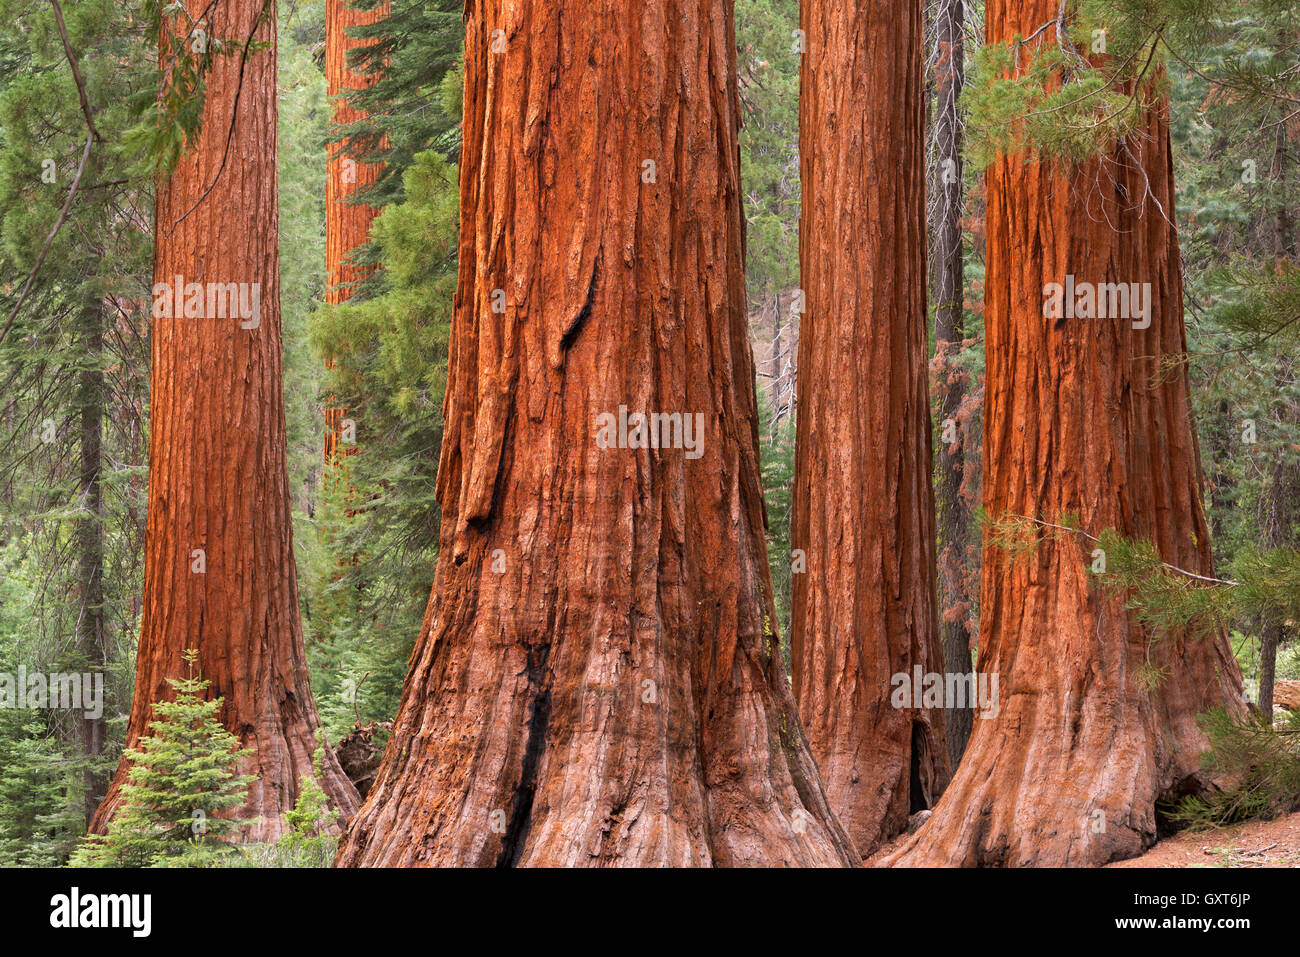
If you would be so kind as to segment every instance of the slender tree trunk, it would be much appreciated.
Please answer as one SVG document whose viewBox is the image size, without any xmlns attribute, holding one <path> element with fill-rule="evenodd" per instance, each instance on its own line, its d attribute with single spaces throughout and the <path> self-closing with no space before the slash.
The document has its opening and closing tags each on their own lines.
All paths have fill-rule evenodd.
<svg viewBox="0 0 1300 957">
<path fill-rule="evenodd" d="M 770 359 L 772 383 L 772 400 L 774 414 L 778 405 L 779 397 L 779 380 L 781 372 L 781 335 L 782 331 L 781 302 L 781 295 L 779 289 L 774 293 L 773 310 L 773 329 Z"/>
<path fill-rule="evenodd" d="M 1213 417 L 1213 424 L 1210 430 L 1209 441 L 1214 473 L 1209 495 L 1213 524 L 1211 531 L 1214 538 L 1220 541 L 1225 535 L 1224 517 L 1235 508 L 1236 482 L 1229 468 L 1232 459 L 1240 451 L 1239 423 L 1233 419 L 1230 404 L 1224 399 L 1217 403 Z"/>
<path fill-rule="evenodd" d="M 1275 148 L 1274 163 L 1276 188 L 1281 196 L 1289 198 L 1290 188 L 1290 152 L 1288 141 L 1292 125 L 1287 112 L 1279 118 L 1275 138 Z M 1279 260 L 1293 258 L 1296 254 L 1293 211 L 1288 201 L 1284 200 L 1277 205 L 1274 238 L 1275 254 Z M 1286 47 L 1289 39 L 1284 33 L 1279 39 L 1279 46 Z"/>
<path fill-rule="evenodd" d="M 961 221 L 963 204 L 963 137 L 958 102 L 964 82 L 964 0 L 943 0 L 933 15 L 933 65 L 936 107 L 933 129 L 931 185 L 937 200 L 932 228 L 931 293 L 935 311 L 935 350 L 939 392 L 938 417 L 942 430 L 938 453 L 937 509 L 941 549 L 938 560 L 940 622 L 945 668 L 951 674 L 971 671 L 970 633 L 966 625 L 973 603 L 967 583 L 968 551 L 970 538 L 968 509 L 961 496 L 967 451 L 967 423 L 963 421 L 962 406 L 966 396 L 966 374 L 956 363 L 964 338 L 963 292 L 964 288 L 964 253 Z M 973 707 L 950 707 L 945 717 L 946 745 L 951 766 L 958 765 L 973 727 Z"/>
<path fill-rule="evenodd" d="M 1261 528 L 1263 546 L 1272 549 L 1291 545 L 1297 516 L 1296 504 L 1300 491 L 1300 476 L 1284 449 L 1278 449 L 1278 459 L 1270 468 L 1262 502 Z M 1272 724 L 1277 652 L 1285 634 L 1285 623 L 1279 620 L 1265 620 L 1261 630 L 1261 659 L 1258 682 L 1258 707 L 1265 720 Z M 1279 204 L 1275 218 L 1274 251 L 1279 263 L 1293 258 L 1295 254 L 1293 219 L 1288 203 L 1284 201 Z M 1283 119 L 1276 133 L 1274 164 L 1277 193 L 1284 198 L 1289 195 L 1289 153 L 1287 139 L 1287 122 Z M 1283 361 L 1281 370 L 1275 381 L 1277 395 L 1285 397 L 1285 383 L 1291 376 L 1291 362 Z M 1273 417 L 1279 423 L 1289 413 L 1293 422 L 1297 410 L 1281 397 Z M 1278 39 L 1285 45 L 1285 35 Z"/>
<path fill-rule="evenodd" d="M 858 858 L 828 805 L 785 678 L 765 554 L 753 357 L 747 342 L 733 4 L 682 0 L 471 0 L 466 9 L 460 260 L 438 488 L 443 517 L 437 580 L 380 773 L 339 852 L 340 865 L 844 865 Z M 633 421 L 625 444 L 615 434 L 621 406 L 627 416 L 679 412 L 693 437 L 641 449 Z"/>
<path fill-rule="evenodd" d="M 941 710 L 894 706 L 892 676 L 944 671 L 937 623 L 925 295 L 924 119 L 921 3 L 900 6 L 868 0 L 802 0 L 801 23 L 808 45 L 802 61 L 800 135 L 802 172 L 801 267 L 807 310 L 800 325 L 797 429 L 792 536 L 796 562 L 806 557 L 806 571 L 793 576 L 791 657 L 795 695 L 832 804 L 863 854 L 904 828 L 908 815 L 935 802 L 949 775 Z"/>
<path fill-rule="evenodd" d="M 159 191 L 155 213 L 154 318 L 152 341 L 150 466 L 143 619 L 127 745 L 132 748 L 147 730 L 152 703 L 172 696 L 167 679 L 183 675 L 182 651 L 195 647 L 213 696 L 223 696 L 222 722 L 248 747 L 256 748 L 243 770 L 258 777 L 239 816 L 262 818 L 248 836 L 253 840 L 275 839 L 298 794 L 300 777 L 311 774 L 319 722 L 308 681 L 299 616 L 287 473 L 278 274 L 276 57 L 274 47 L 249 55 L 241 70 L 241 56 L 217 57 L 208 78 L 201 135 Z M 211 9 L 209 35 L 241 46 L 252 36 L 275 43 L 275 4 L 259 22 L 262 0 L 225 0 Z M 346 818 L 356 809 L 357 794 L 327 747 L 321 785 Z M 91 826 L 101 833 L 115 812 L 128 767 L 124 760 Z M 247 284 L 235 300 L 250 307 L 221 319 L 208 296 L 228 283 Z M 199 307 L 177 317 L 168 300 L 178 288 Z M 196 19 L 207 6 L 200 0 L 187 0 L 187 9 Z"/>
<path fill-rule="evenodd" d="M 1149 112 L 1130 144 L 1070 175 L 1020 155 L 998 158 L 988 172 L 987 354 L 984 505 L 992 520 L 1028 517 L 1052 523 L 1071 513 L 1091 535 L 1107 529 L 1154 544 L 1164 561 L 1196 573 L 1213 574 L 1185 364 L 1167 365 L 1186 354 L 1166 103 Z M 1069 532 L 1043 535 L 1036 549 L 1019 557 L 985 537 L 979 671 L 1000 677 L 997 715 L 978 721 L 960 768 L 929 821 L 882 862 L 886 864 L 1092 866 L 1138 854 L 1156 839 L 1156 802 L 1205 786 L 1198 758 L 1207 743 L 1195 717 L 1217 705 L 1242 713 L 1241 676 L 1224 634 L 1148 634 L 1126 611 L 1124 597 L 1101 589 L 1091 571 L 1094 545 Z M 1129 319 L 1044 318 L 1048 283 L 1066 284 L 1068 274 L 1080 282 L 1151 283 L 1150 327 L 1138 330 Z M 987 8 L 989 42 L 1025 36 L 1058 14 L 1055 0 L 993 0 Z"/>
<path fill-rule="evenodd" d="M 81 603 L 77 623 L 77 644 L 81 661 L 78 668 L 103 673 L 105 665 L 103 564 L 104 556 L 102 493 L 102 443 L 105 394 L 103 364 L 103 306 L 97 299 L 82 310 L 82 342 L 88 362 L 78 376 L 78 405 L 80 409 L 80 472 L 78 486 L 78 508 L 83 517 L 77 528 L 78 576 Z M 84 715 L 81 722 L 81 748 L 83 756 L 93 763 L 103 753 L 105 740 L 105 720 Z M 91 819 L 103 795 L 107 782 L 105 773 L 88 767 L 84 779 L 87 820 Z"/>
<path fill-rule="evenodd" d="M 371 224 L 380 211 L 371 205 L 349 201 L 355 194 L 376 182 L 383 170 L 382 164 L 365 162 L 349 156 L 347 141 L 331 147 L 327 167 L 326 196 L 326 250 L 329 285 L 326 295 L 327 304 L 336 305 L 348 301 L 354 293 L 354 284 L 366 277 L 368 270 L 349 261 L 351 254 L 368 241 Z M 377 80 L 373 74 L 357 72 L 348 66 L 349 52 L 364 46 L 367 42 L 352 36 L 354 27 L 372 24 L 386 18 L 390 10 L 387 3 L 371 11 L 355 10 L 347 0 L 326 0 L 326 21 L 325 70 L 328 94 L 335 99 L 334 123 L 340 127 L 364 119 L 365 113 L 348 102 L 347 93 L 371 86 Z M 338 456 L 355 453 L 355 446 L 343 443 L 345 410 L 330 401 L 325 410 L 324 464 L 327 471 L 335 464 Z"/>
<path fill-rule="evenodd" d="M 1265 621 L 1261 630 L 1261 659 L 1258 680 L 1258 708 L 1261 716 L 1269 723 L 1273 723 L 1274 694 L 1276 679 L 1276 664 L 1277 652 L 1282 639 L 1282 626 L 1280 622 Z"/>
</svg>

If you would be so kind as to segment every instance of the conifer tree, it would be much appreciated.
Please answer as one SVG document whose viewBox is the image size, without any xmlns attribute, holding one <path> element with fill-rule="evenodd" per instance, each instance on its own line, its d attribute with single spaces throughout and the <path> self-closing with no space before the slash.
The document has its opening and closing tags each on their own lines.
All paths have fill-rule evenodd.
<svg viewBox="0 0 1300 957">
<path fill-rule="evenodd" d="M 258 821 L 249 837 L 260 841 L 278 836 L 296 799 L 298 777 L 310 774 L 319 720 L 309 680 L 301 627 L 287 469 L 278 237 L 276 8 L 273 0 L 190 1 L 163 8 L 160 27 L 161 104 L 196 114 L 191 132 L 164 116 L 154 131 L 170 171 L 160 186 L 156 203 L 150 403 L 151 407 L 146 567 L 135 693 L 127 733 L 128 748 L 145 732 L 150 704 L 164 692 L 170 664 L 185 648 L 197 647 L 205 674 L 226 703 L 222 719 L 250 750 L 246 770 L 255 776 L 245 815 Z M 355 809 L 358 795 L 328 751 L 322 785 L 346 817 Z M 123 762 L 91 825 L 101 833 L 113 817 L 128 766 Z"/>
<path fill-rule="evenodd" d="M 205 697 L 210 684 L 198 671 L 198 652 L 190 648 L 184 654 L 186 677 L 166 679 L 175 692 L 174 700 L 154 702 L 148 734 L 140 738 L 137 747 L 127 749 L 125 758 L 129 766 L 126 782 L 120 788 L 120 806 L 105 835 L 91 835 L 71 860 L 74 866 L 128 867 L 157 866 L 189 852 L 220 852 L 222 845 L 229 845 L 247 823 L 231 814 L 245 804 L 252 776 L 238 773 L 242 763 L 253 751 L 239 747 L 239 739 L 224 728 L 220 719 L 223 699 Z"/>
<path fill-rule="evenodd" d="M 800 711 L 832 805 L 864 855 L 903 829 L 910 814 L 933 805 L 949 778 L 943 708 L 923 704 L 919 689 L 899 708 L 893 677 L 944 673 L 935 594 L 935 538 L 927 364 L 922 46 L 921 2 L 898 4 L 857 0 L 804 0 L 800 22 L 808 44 L 802 63 L 800 148 L 803 191 L 800 240 L 803 290 L 807 300 L 799 338 L 797 431 L 791 540 L 795 556 L 791 633 L 792 679 Z M 867 154 L 892 171 L 882 178 Z M 863 237 L 861 243 L 844 243 L 848 234 Z"/>
<path fill-rule="evenodd" d="M 443 512 L 437 578 L 380 774 L 339 850 L 345 866 L 420 866 L 853 864 L 858 856 L 828 806 L 785 678 L 764 549 L 753 360 L 746 339 L 733 4 L 622 3 L 593 10 L 583 2 L 475 0 L 466 7 L 464 141 L 460 171 L 460 257 L 438 491 Z M 708 447 L 688 456 L 680 428 L 675 449 L 598 443 L 598 417 L 621 406 L 703 420 Z"/>
<path fill-rule="evenodd" d="M 1002 107 L 1015 104 L 998 149 L 988 152 L 987 398 L 984 440 L 984 506 L 993 524 L 985 539 L 978 671 L 1000 679 L 997 709 L 979 720 L 952 783 L 926 824 L 884 860 L 911 865 L 1094 866 L 1138 854 L 1156 839 L 1158 803 L 1216 783 L 1199 759 L 1207 741 L 1195 719 L 1213 707 L 1242 711 L 1241 675 L 1223 630 L 1154 632 L 1097 578 L 1106 556 L 1073 531 L 1095 536 L 1107 529 L 1150 543 L 1163 561 L 1196 575 L 1214 577 L 1191 405 L 1167 102 L 1158 72 L 1104 98 L 1104 122 L 1093 123 L 1091 141 L 1066 140 L 1040 112 L 1082 95 L 1068 81 L 1085 58 L 1077 44 L 1093 23 L 1062 17 L 1052 0 L 995 0 L 987 5 L 989 53 L 1002 69 L 986 77 Z M 1135 290 L 1127 308 L 1074 309 L 1094 286 L 1123 283 Z M 1069 310 L 1055 308 L 1068 286 L 1078 281 Z M 1102 52 L 1091 53 L 1104 62 L 1125 50 L 1120 42 Z M 1156 38 L 1132 39 L 1148 55 Z"/>
</svg>

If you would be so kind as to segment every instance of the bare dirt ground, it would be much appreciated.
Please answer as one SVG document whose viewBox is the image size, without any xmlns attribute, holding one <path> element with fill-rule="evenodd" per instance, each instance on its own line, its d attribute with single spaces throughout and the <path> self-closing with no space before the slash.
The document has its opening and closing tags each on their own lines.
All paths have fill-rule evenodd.
<svg viewBox="0 0 1300 957">
<path fill-rule="evenodd" d="M 1271 821 L 1259 821 L 1199 832 L 1185 831 L 1158 843 L 1140 857 L 1108 865 L 1117 868 L 1164 868 L 1209 867 L 1231 868 L 1300 867 L 1300 811 Z"/>
<path fill-rule="evenodd" d="M 1300 811 L 1271 821 L 1257 821 L 1199 832 L 1184 831 L 1158 843 L 1139 857 L 1107 865 L 1114 868 L 1283 868 L 1300 867 Z M 865 863 L 872 867 L 901 841 L 901 836 L 875 852 Z"/>
</svg>

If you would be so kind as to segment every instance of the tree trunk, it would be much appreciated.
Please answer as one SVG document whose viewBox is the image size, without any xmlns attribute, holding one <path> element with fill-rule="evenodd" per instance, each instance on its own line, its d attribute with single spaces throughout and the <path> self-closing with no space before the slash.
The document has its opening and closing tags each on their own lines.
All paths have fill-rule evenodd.
<svg viewBox="0 0 1300 957">
<path fill-rule="evenodd" d="M 443 515 L 437 579 L 380 774 L 339 852 L 340 865 L 845 865 L 858 858 L 828 805 L 785 678 L 765 555 L 753 356 L 747 341 L 733 3 L 623 0 L 471 0 L 466 9 L 460 256 L 438 489 Z M 678 412 L 694 431 L 658 449 L 637 448 L 634 418 L 625 444 L 612 433 L 622 405 L 626 415 Z"/>
<path fill-rule="evenodd" d="M 1274 549 L 1292 545 L 1296 516 L 1296 503 L 1300 490 L 1300 477 L 1285 448 L 1278 448 L 1277 459 L 1269 468 L 1267 483 L 1261 498 L 1260 528 L 1263 548 Z M 1272 724 L 1277 652 L 1286 634 L 1286 623 L 1276 619 L 1263 621 L 1261 631 L 1261 657 L 1258 681 L 1257 702 L 1261 715 Z M 1287 261 L 1295 256 L 1293 221 L 1288 204 L 1281 201 L 1275 216 L 1274 251 L 1279 262 Z M 1289 194 L 1289 153 L 1287 141 L 1287 124 L 1283 116 L 1276 133 L 1274 163 L 1276 190 L 1281 197 Z M 1286 398 L 1286 383 L 1291 377 L 1291 363 L 1282 358 L 1280 370 L 1275 378 L 1276 395 L 1280 397 L 1272 414 L 1280 428 L 1287 417 L 1294 421 L 1296 410 Z M 1284 44 L 1287 38 L 1283 35 L 1279 40 Z"/>
<path fill-rule="evenodd" d="M 1213 468 L 1213 479 L 1209 491 L 1212 519 L 1213 523 L 1211 532 L 1213 539 L 1221 541 L 1226 537 L 1228 530 L 1224 519 L 1235 509 L 1237 502 L 1236 480 L 1231 470 L 1231 463 L 1240 451 L 1240 420 L 1234 419 L 1232 409 L 1227 400 L 1223 399 L 1217 403 L 1213 414 L 1209 437 L 1210 455 Z"/>
<path fill-rule="evenodd" d="M 1273 720 L 1277 652 L 1282 640 L 1283 632 L 1282 623 L 1275 621 L 1264 621 L 1261 632 L 1261 659 L 1258 678 L 1258 708 L 1261 716 L 1271 724 Z"/>
<path fill-rule="evenodd" d="M 86 365 L 78 374 L 78 405 L 80 409 L 80 472 L 78 486 L 78 510 L 83 516 L 77 527 L 78 576 L 81 607 L 77 622 L 77 644 L 81 670 L 101 672 L 105 671 L 104 600 L 103 575 L 104 553 L 102 490 L 101 482 L 104 405 L 103 305 L 98 299 L 82 308 L 82 345 L 86 353 Z M 105 740 L 105 719 L 83 715 L 81 722 L 81 748 L 83 756 L 93 763 L 103 753 Z M 86 820 L 92 819 L 105 789 L 107 775 L 88 766 L 84 777 Z"/>
<path fill-rule="evenodd" d="M 863 854 L 904 828 L 909 814 L 934 803 L 948 776 L 942 711 L 892 705 L 892 675 L 944 671 L 937 626 L 926 324 L 922 18 L 920 2 L 900 7 L 860 0 L 804 0 L 800 16 L 808 47 L 802 61 L 800 135 L 802 173 L 801 266 L 806 308 L 800 327 L 792 547 L 806 558 L 806 571 L 793 575 L 791 660 L 796 698 L 832 805 Z"/>
<path fill-rule="evenodd" d="M 253 841 L 277 838 L 298 794 L 299 777 L 311 774 L 319 722 L 308 682 L 298 605 L 287 472 L 278 273 L 276 56 L 273 48 L 249 55 L 241 77 L 240 55 L 216 57 L 208 81 L 201 134 L 158 193 L 155 215 L 154 317 L 152 339 L 150 468 L 143 617 L 134 700 L 127 732 L 128 748 L 146 733 L 152 703 L 173 695 L 166 679 L 183 675 L 182 651 L 195 647 L 212 696 L 223 696 L 222 723 L 257 753 L 246 760 L 242 771 L 257 776 L 240 816 L 263 819 L 248 834 Z M 249 36 L 275 42 L 275 5 L 258 25 L 263 0 L 227 0 L 212 11 L 210 35 L 242 46 Z M 346 817 L 356 809 L 357 795 L 327 747 L 321 786 Z M 168 318 L 177 279 L 201 296 L 200 316 Z M 115 812 L 128 767 L 124 759 L 91 828 L 102 833 Z M 247 283 L 233 319 L 229 303 L 208 297 L 224 283 Z M 195 18 L 207 6 L 200 0 L 185 4 Z"/>
<path fill-rule="evenodd" d="M 938 417 L 942 430 L 938 453 L 937 511 L 941 549 L 938 560 L 940 622 L 945 668 L 951 674 L 971 671 L 971 633 L 966 626 L 973 604 L 967 583 L 969 535 L 969 513 L 961 495 L 968 444 L 962 406 L 966 396 L 966 373 L 956 364 L 964 338 L 964 252 L 961 220 L 963 205 L 963 138 L 958 100 L 964 83 L 964 0 L 943 0 L 933 16 L 933 66 L 936 106 L 932 137 L 932 188 L 937 201 L 932 231 L 931 292 L 935 310 L 935 352 L 939 394 Z M 950 765 L 957 767 L 973 728 L 974 712 L 972 707 L 950 707 L 945 716 L 946 744 Z"/>
<path fill-rule="evenodd" d="M 368 270 L 349 261 L 350 254 L 369 241 L 370 226 L 380 210 L 367 204 L 351 202 L 351 196 L 375 183 L 382 172 L 382 164 L 363 162 L 349 155 L 347 141 L 330 147 L 327 169 L 326 194 L 326 252 L 329 284 L 326 295 L 327 304 L 336 305 L 348 301 L 354 293 L 354 284 L 366 277 Z M 325 72 L 328 94 L 335 101 L 334 122 L 339 127 L 364 119 L 365 113 L 347 102 L 347 92 L 368 88 L 377 80 L 373 74 L 360 73 L 348 67 L 349 51 L 365 46 L 366 42 L 351 35 L 353 28 L 374 23 L 387 17 L 390 10 L 387 3 L 371 11 L 354 10 L 347 0 L 326 0 Z M 325 410 L 324 465 L 328 471 L 339 456 L 355 453 L 355 445 L 343 445 L 345 410 L 330 400 Z"/>
<path fill-rule="evenodd" d="M 1213 574 L 1186 365 L 1175 364 L 1186 352 L 1176 231 L 1167 105 L 1160 103 L 1128 145 L 1070 175 L 1021 155 L 998 158 L 988 173 L 987 354 L 984 505 L 992 520 L 1023 517 L 1056 523 L 1071 513 L 1092 536 L 1106 529 L 1153 542 L 1164 561 L 1195 573 Z M 1157 837 L 1156 803 L 1206 785 L 1198 759 L 1207 742 L 1195 717 L 1219 705 L 1242 714 L 1241 676 L 1224 634 L 1148 634 L 1126 611 L 1124 597 L 1099 588 L 1091 571 L 1094 545 L 1074 533 L 1052 533 L 1019 559 L 986 536 L 982 583 L 979 671 L 1000 677 L 997 715 L 978 721 L 961 766 L 929 821 L 881 863 L 916 865 L 1096 866 L 1138 854 Z M 1047 283 L 1150 282 L 1150 327 L 1138 330 L 1129 319 L 1044 318 Z M 987 7 L 989 42 L 1007 41 L 1057 17 L 1054 0 L 996 0 Z"/>
</svg>

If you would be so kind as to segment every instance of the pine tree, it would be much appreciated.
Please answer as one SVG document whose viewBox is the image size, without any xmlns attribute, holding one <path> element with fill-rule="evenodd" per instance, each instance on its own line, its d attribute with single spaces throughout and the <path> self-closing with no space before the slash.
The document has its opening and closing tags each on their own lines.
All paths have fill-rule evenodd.
<svg viewBox="0 0 1300 957">
<path fill-rule="evenodd" d="M 359 21 L 348 33 L 360 42 L 348 56 L 349 67 L 365 80 L 348 100 L 357 114 L 331 137 L 334 142 L 347 141 L 347 151 L 379 172 L 376 179 L 358 192 L 357 199 L 378 208 L 400 198 L 403 175 L 419 153 L 432 149 L 452 161 L 460 149 L 459 108 L 461 47 L 463 35 L 463 0 L 348 0 Z M 442 104 L 454 100 L 455 108 L 447 111 Z"/>
<path fill-rule="evenodd" d="M 23 629 L 36 640 L 23 664 L 61 671 L 94 672 L 106 678 L 105 709 L 112 714 L 130 694 L 130 665 L 117 660 L 116 648 L 128 647 L 138 626 L 135 604 L 142 563 L 136 547 L 144 518 L 134 509 L 136 493 L 143 490 L 144 383 L 148 362 L 139 302 L 148 285 L 149 238 L 144 228 L 152 183 L 139 171 L 134 100 L 150 86 L 150 72 L 137 67 L 148 56 L 138 4 L 63 4 L 58 8 L 0 0 L 4 81 L 0 83 L 0 398 L 0 542 L 22 543 L 18 566 L 6 562 L 0 577 L 40 574 L 43 585 Z M 50 744 L 68 766 L 77 765 L 84 816 L 91 815 L 105 792 L 119 742 L 103 716 L 51 712 L 42 716 Z M 26 763 L 35 776 L 30 793 L 43 793 L 44 770 Z"/>
<path fill-rule="evenodd" d="M 126 750 L 127 780 L 120 788 L 120 806 L 105 835 L 91 835 L 70 861 L 75 866 L 110 867 L 160 866 L 184 854 L 192 863 L 196 849 L 202 857 L 223 851 L 248 823 L 230 814 L 245 804 L 252 776 L 237 773 L 240 765 L 253 751 L 239 748 L 239 739 L 226 730 L 219 719 L 224 699 L 204 697 L 210 684 L 198 671 L 198 651 L 185 650 L 186 677 L 166 679 L 175 692 L 174 700 L 154 702 L 148 734 L 140 738 L 137 747 Z"/>
<path fill-rule="evenodd" d="M 372 721 L 388 720 L 395 713 L 413 639 L 421 624 L 437 554 L 439 515 L 435 494 L 452 304 L 455 289 L 458 215 L 456 169 L 435 152 L 426 150 L 404 176 L 403 201 L 388 206 L 375 222 L 371 236 L 384 267 L 379 294 L 319 310 L 310 333 L 313 346 L 329 363 L 324 388 L 349 410 L 367 442 L 366 454 L 338 459 L 338 481 L 327 487 L 314 517 L 326 546 L 305 569 L 313 659 L 325 666 L 315 674 L 322 713 L 334 741 L 353 726 L 355 716 Z"/>
</svg>

